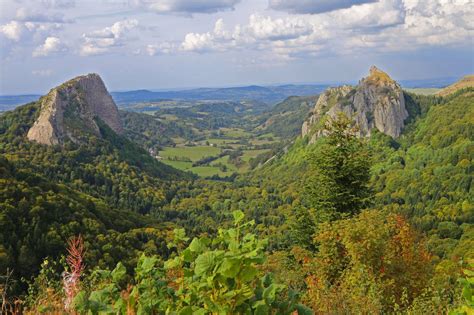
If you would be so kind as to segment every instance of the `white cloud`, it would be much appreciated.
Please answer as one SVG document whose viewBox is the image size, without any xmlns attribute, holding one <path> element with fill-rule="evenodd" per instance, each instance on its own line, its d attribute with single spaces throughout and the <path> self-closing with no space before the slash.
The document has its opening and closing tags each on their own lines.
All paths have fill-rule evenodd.
<svg viewBox="0 0 474 315">
<path fill-rule="evenodd" d="M 0 26 L 0 32 L 7 38 L 14 41 L 18 42 L 21 38 L 25 31 L 25 27 L 23 24 L 16 21 L 12 21 L 8 23 Z"/>
<path fill-rule="evenodd" d="M 66 46 L 62 43 L 60 39 L 56 37 L 47 37 L 42 45 L 41 45 L 34 50 L 33 55 L 35 57 L 42 57 L 49 56 L 53 54 L 57 54 L 57 53 L 66 51 L 67 50 Z"/>
<path fill-rule="evenodd" d="M 91 32 L 87 36 L 91 38 L 111 38 L 118 39 L 122 37 L 126 32 L 138 26 L 138 21 L 135 19 L 129 19 L 121 21 L 115 23 L 111 26 L 103 29 Z"/>
<path fill-rule="evenodd" d="M 33 70 L 32 73 L 33 75 L 43 77 L 48 77 L 52 75 L 53 71 L 50 69 L 44 69 L 42 70 Z"/>
<path fill-rule="evenodd" d="M 135 19 L 129 19 L 121 21 L 115 23 L 111 26 L 85 34 L 83 34 L 83 40 L 84 42 L 80 50 L 80 54 L 84 56 L 94 55 L 101 54 L 108 52 L 110 48 L 124 45 L 125 41 L 125 35 L 138 26 L 138 21 Z"/>
<path fill-rule="evenodd" d="M 249 34 L 250 35 L 257 39 L 272 40 L 285 40 L 297 38 L 301 36 L 312 34 L 313 26 L 303 19 L 297 18 L 273 19 L 270 17 L 265 17 L 258 15 L 251 15 L 247 29 Z"/>
<path fill-rule="evenodd" d="M 89 43 L 85 43 L 85 44 L 81 46 L 80 51 L 80 55 L 83 56 L 87 56 L 98 55 L 106 53 L 108 50 L 107 48 L 99 47 Z"/>
<path fill-rule="evenodd" d="M 41 0 L 41 4 L 45 7 L 49 9 L 49 8 L 62 9 L 66 9 L 75 7 L 75 0 Z"/>
<path fill-rule="evenodd" d="M 213 35 L 214 34 L 208 33 L 199 34 L 197 33 L 187 33 L 181 46 L 183 50 L 188 51 L 193 51 L 202 52 L 210 50 L 217 50 L 217 44 Z"/>
<path fill-rule="evenodd" d="M 472 18 L 474 15 L 474 6 L 468 4 L 470 0 L 452 0 L 448 1 L 420 0 L 403 0 L 404 16 L 404 22 L 375 33 L 371 33 L 361 34 L 345 43 L 345 48 L 362 49 L 368 46 L 373 47 L 374 50 L 383 51 L 403 51 L 417 49 L 421 47 L 438 46 L 467 45 L 472 44 L 474 33 L 474 28 Z"/>
<path fill-rule="evenodd" d="M 239 0 L 135 0 L 137 5 L 161 14 L 172 13 L 182 13 L 186 14 L 201 13 L 213 13 L 221 11 L 229 10 L 233 10 L 235 5 L 241 1 Z"/>
<path fill-rule="evenodd" d="M 12 16 L 12 20 L 0 26 L 0 40 L 2 40 L 1 54 L 2 58 L 12 56 L 12 52 L 15 52 L 15 55 L 21 55 L 26 51 L 29 55 L 34 46 L 40 45 L 44 45 L 44 41 L 49 37 L 57 37 L 56 32 L 62 29 L 65 23 L 71 23 L 74 21 L 65 19 L 61 13 L 53 13 L 45 9 L 42 3 L 27 1 L 18 2 L 18 4 L 24 5 L 24 7 L 16 8 L 13 5 L 8 12 Z M 35 56 L 44 55 L 48 52 L 39 49 L 42 47 L 37 47 L 33 54 Z"/>
<path fill-rule="evenodd" d="M 320 16 L 329 24 L 333 24 L 336 28 L 355 29 L 379 29 L 393 26 L 403 24 L 405 20 L 406 14 L 403 1 L 401 0 L 382 0 L 380 2 L 355 6 L 348 9 L 343 9 Z"/>
<path fill-rule="evenodd" d="M 276 10 L 283 11 L 296 14 L 316 14 L 333 11 L 345 8 L 349 8 L 353 6 L 362 4 L 367 3 L 375 2 L 379 0 L 375 0 L 310 0 L 269 0 L 269 8 Z"/>
<path fill-rule="evenodd" d="M 391 51 L 404 51 L 427 46 L 462 45 L 472 44 L 474 25 L 474 6 L 468 4 L 470 0 L 381 0 L 377 2 L 366 3 L 321 14 L 293 15 L 283 18 L 276 18 L 255 14 L 251 15 L 247 24 L 234 26 L 230 31 L 226 30 L 223 19 L 219 19 L 216 23 L 213 31 L 201 33 L 186 33 L 180 50 L 200 52 L 225 51 L 239 49 L 257 50 L 270 52 L 283 58 L 303 57 L 309 55 L 314 56 L 322 53 L 329 54 L 351 54 L 358 51 L 373 53 Z"/>
<path fill-rule="evenodd" d="M 71 23 L 73 20 L 66 20 L 62 14 L 58 13 L 47 14 L 43 12 L 39 12 L 36 10 L 35 12 L 28 8 L 23 7 L 18 9 L 16 13 L 16 17 L 15 20 L 20 21 L 30 22 L 51 23 Z"/>
<path fill-rule="evenodd" d="M 155 44 L 150 44 L 146 46 L 146 51 L 149 56 L 154 56 L 160 54 L 169 54 L 175 51 L 176 51 L 176 46 L 174 43 L 164 42 L 165 43 Z"/>
<path fill-rule="evenodd" d="M 270 17 L 266 17 L 256 14 L 249 16 L 249 23 L 244 26 L 236 25 L 231 32 L 226 30 L 223 19 L 217 19 L 213 32 L 201 33 L 187 33 L 181 45 L 181 49 L 185 51 L 194 51 L 198 52 L 213 51 L 223 51 L 231 48 L 250 47 L 255 47 L 268 42 L 294 39 L 311 34 L 313 31 L 313 26 L 302 19 L 296 18 L 286 18 L 274 19 Z"/>
</svg>

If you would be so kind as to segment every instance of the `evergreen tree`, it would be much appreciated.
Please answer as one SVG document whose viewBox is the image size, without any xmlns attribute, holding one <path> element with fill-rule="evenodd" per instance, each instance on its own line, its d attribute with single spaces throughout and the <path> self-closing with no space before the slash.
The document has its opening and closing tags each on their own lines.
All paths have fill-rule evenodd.
<svg viewBox="0 0 474 315">
<path fill-rule="evenodd" d="M 369 205 L 372 195 L 369 186 L 371 159 L 365 140 L 357 136 L 357 127 L 353 127 L 350 119 L 341 112 L 336 118 L 327 120 L 322 131 L 323 135 L 308 158 L 310 165 L 310 170 L 304 182 L 304 199 L 305 207 L 298 209 L 296 214 L 294 239 L 300 244 L 311 247 L 313 236 L 319 223 L 337 220 L 357 214 Z"/>
<path fill-rule="evenodd" d="M 359 213 L 363 209 L 368 206 L 372 194 L 369 185 L 371 161 L 369 152 L 364 139 L 358 138 L 356 127 L 351 127 L 351 120 L 341 112 L 335 119 L 328 119 L 322 132 L 326 135 L 323 139 L 319 150 L 310 155 L 310 161 L 312 170 L 305 186 L 306 199 L 310 207 L 316 210 L 316 221 L 330 221 Z"/>
</svg>

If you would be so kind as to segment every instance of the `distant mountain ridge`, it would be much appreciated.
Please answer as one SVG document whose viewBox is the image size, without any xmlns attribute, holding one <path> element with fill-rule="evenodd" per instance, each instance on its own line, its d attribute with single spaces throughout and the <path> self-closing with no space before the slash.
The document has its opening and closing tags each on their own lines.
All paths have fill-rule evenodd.
<svg viewBox="0 0 474 315">
<path fill-rule="evenodd" d="M 308 83 L 306 84 L 287 84 L 264 86 L 253 85 L 238 87 L 210 88 L 192 88 L 186 89 L 152 90 L 142 89 L 126 91 L 113 91 L 111 94 L 115 102 L 121 107 L 125 104 L 141 102 L 152 102 L 175 99 L 186 100 L 201 100 L 210 99 L 209 97 L 217 97 L 215 92 L 220 90 L 221 95 L 216 100 L 220 100 L 239 101 L 243 99 L 251 100 L 249 92 L 254 87 L 261 87 L 265 89 L 265 95 L 259 95 L 255 101 L 260 101 L 269 102 L 273 104 L 283 101 L 290 96 L 309 96 L 323 92 L 331 84 L 317 84 Z M 457 78 L 450 77 L 444 78 L 417 80 L 402 80 L 398 81 L 403 88 L 442 88 L 456 82 Z M 41 95 L 37 94 L 26 94 L 22 95 L 0 95 L 0 112 L 13 109 L 17 106 L 40 99 Z M 238 93 L 231 96 L 233 90 Z M 241 98 L 237 98 L 239 94 Z"/>
<path fill-rule="evenodd" d="M 157 91 L 141 90 L 121 92 L 111 92 L 112 96 L 119 106 L 123 104 L 143 102 L 149 102 L 172 99 L 185 100 L 223 100 L 232 101 L 251 100 L 274 104 L 284 100 L 288 97 L 296 95 L 301 96 L 313 95 L 322 92 L 328 85 L 297 85 L 287 84 L 289 85 L 269 86 L 262 86 L 254 85 L 238 87 L 214 88 L 200 88 L 176 91 Z"/>
</svg>

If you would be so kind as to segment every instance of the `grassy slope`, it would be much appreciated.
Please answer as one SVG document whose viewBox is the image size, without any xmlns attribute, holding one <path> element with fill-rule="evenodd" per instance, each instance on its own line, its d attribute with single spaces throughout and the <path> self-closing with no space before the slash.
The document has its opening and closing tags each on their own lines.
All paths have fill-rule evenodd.
<svg viewBox="0 0 474 315">
<path fill-rule="evenodd" d="M 461 89 L 474 87 L 474 75 L 467 75 L 460 80 L 449 86 L 441 90 L 436 94 L 442 96 L 447 96 L 454 93 L 459 90 Z"/>
</svg>

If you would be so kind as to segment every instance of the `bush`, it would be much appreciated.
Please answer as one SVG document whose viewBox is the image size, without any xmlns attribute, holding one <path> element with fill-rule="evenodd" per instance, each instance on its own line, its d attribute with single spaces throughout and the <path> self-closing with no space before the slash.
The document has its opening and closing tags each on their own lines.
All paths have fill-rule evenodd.
<svg viewBox="0 0 474 315">
<path fill-rule="evenodd" d="M 310 310 L 297 303 L 298 295 L 292 292 L 283 297 L 284 285 L 274 283 L 270 275 L 262 275 L 258 268 L 265 260 L 264 248 L 267 241 L 259 239 L 253 234 L 244 233 L 254 222 L 241 223 L 244 217 L 243 211 L 234 211 L 234 227 L 230 229 L 220 229 L 217 237 L 212 240 L 206 237 L 194 238 L 184 250 L 182 244 L 188 241 L 183 228 L 174 231 L 174 241 L 168 246 L 177 250 L 176 255 L 162 264 L 158 256 L 141 256 L 135 270 L 134 285 L 126 282 L 126 268 L 120 262 L 113 271 L 101 270 L 94 272 L 94 278 L 98 279 L 92 291 L 82 290 L 74 300 L 76 310 L 80 313 L 91 312 L 151 314 L 161 313 L 182 314 L 208 314 L 212 313 L 227 314 L 290 314 L 295 311 L 301 314 L 311 314 Z"/>
</svg>

